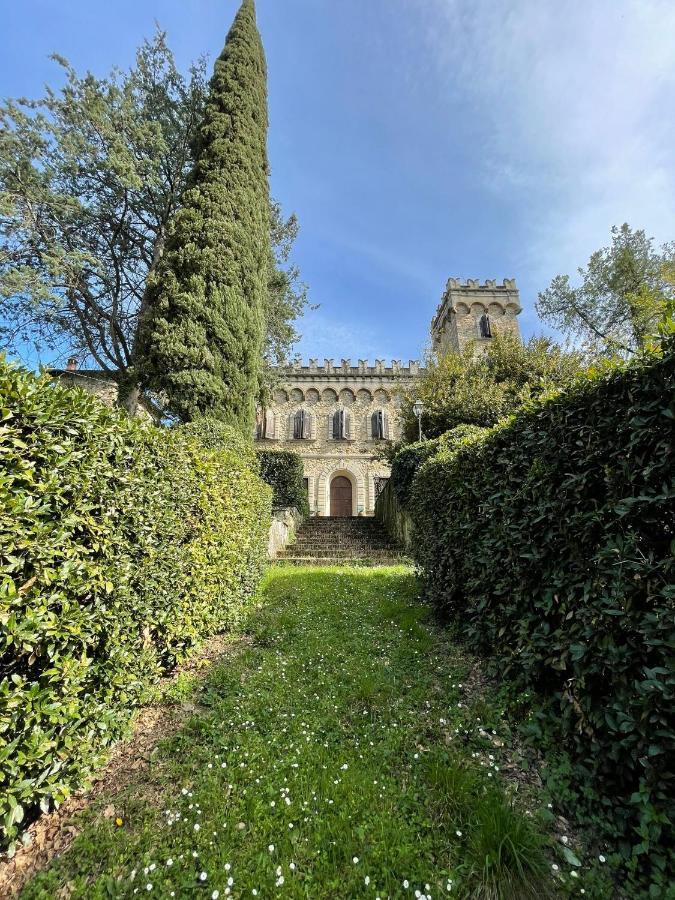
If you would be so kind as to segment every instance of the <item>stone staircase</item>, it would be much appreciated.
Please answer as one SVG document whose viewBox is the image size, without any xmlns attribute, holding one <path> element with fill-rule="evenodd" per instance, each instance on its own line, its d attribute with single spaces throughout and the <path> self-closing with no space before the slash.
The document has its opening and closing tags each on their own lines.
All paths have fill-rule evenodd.
<svg viewBox="0 0 675 900">
<path fill-rule="evenodd" d="M 336 565 L 353 563 L 364 565 L 389 565 L 401 562 L 404 558 L 401 550 L 393 543 L 381 523 L 377 519 L 366 517 L 343 518 L 329 517 L 313 517 L 304 521 L 298 530 L 295 543 L 278 552 L 277 561 L 297 565 Z"/>
</svg>

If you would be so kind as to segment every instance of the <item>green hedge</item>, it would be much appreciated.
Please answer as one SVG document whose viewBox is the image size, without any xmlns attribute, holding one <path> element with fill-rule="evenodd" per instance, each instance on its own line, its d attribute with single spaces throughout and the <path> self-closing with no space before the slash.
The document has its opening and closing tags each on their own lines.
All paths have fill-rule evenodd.
<svg viewBox="0 0 675 900">
<path fill-rule="evenodd" d="M 292 451 L 270 450 L 262 450 L 257 453 L 260 463 L 260 474 L 264 481 L 273 488 L 273 508 L 278 509 L 295 508 L 305 516 L 309 514 L 308 499 L 304 483 L 304 467 L 301 457 Z"/>
<path fill-rule="evenodd" d="M 11 843 L 24 818 L 63 800 L 99 761 L 105 748 L 122 733 L 132 710 L 142 700 L 149 683 L 175 664 L 203 637 L 232 625 L 244 598 L 253 593 L 264 566 L 272 493 L 257 475 L 254 457 L 235 434 L 215 422 L 164 430 L 132 421 L 80 391 L 70 390 L 0 363 L 0 838 Z"/>
<path fill-rule="evenodd" d="M 538 699 L 530 726 L 538 742 L 561 748 L 572 763 L 578 802 L 585 802 L 616 836 L 616 846 L 629 861 L 627 868 L 653 885 L 650 896 L 661 897 L 672 836 L 675 733 L 672 714 L 675 690 L 672 648 L 675 644 L 674 485 L 675 360 L 671 352 L 662 358 L 586 378 L 556 397 L 533 404 L 505 424 L 453 453 L 441 453 L 423 465 L 414 483 L 409 508 L 414 524 L 416 557 L 435 605 L 453 618 L 472 649 L 491 658 L 498 676 L 517 689 L 534 691 Z"/>
<path fill-rule="evenodd" d="M 473 437 L 484 433 L 486 429 L 473 425 L 460 425 L 434 439 L 417 442 L 403 446 L 396 454 L 392 462 L 391 481 L 393 489 L 399 502 L 404 505 L 409 502 L 413 482 L 418 471 L 425 462 L 442 450 L 455 450 L 468 437 Z"/>
</svg>

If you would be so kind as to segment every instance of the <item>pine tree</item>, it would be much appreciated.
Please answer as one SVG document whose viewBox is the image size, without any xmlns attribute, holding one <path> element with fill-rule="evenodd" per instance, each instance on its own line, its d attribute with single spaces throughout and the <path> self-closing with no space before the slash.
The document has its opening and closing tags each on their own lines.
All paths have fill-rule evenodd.
<svg viewBox="0 0 675 900">
<path fill-rule="evenodd" d="M 207 413 L 245 430 L 252 429 L 265 330 L 265 310 L 270 254 L 270 208 L 266 143 L 268 126 L 265 55 L 257 27 L 253 0 L 243 0 L 211 78 L 204 120 L 196 137 L 195 164 L 170 231 L 158 272 L 149 285 L 142 315 L 140 368 L 145 386 L 167 395 L 169 412 L 186 421 Z"/>
</svg>

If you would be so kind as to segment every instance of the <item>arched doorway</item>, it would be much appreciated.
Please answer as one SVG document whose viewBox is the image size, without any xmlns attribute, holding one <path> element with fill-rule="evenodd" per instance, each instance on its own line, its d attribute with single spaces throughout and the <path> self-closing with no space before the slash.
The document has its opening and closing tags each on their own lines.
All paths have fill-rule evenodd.
<svg viewBox="0 0 675 900">
<path fill-rule="evenodd" d="M 337 476 L 332 481 L 330 485 L 330 515 L 336 517 L 351 517 L 353 510 L 352 485 L 351 481 L 345 476 Z"/>
</svg>

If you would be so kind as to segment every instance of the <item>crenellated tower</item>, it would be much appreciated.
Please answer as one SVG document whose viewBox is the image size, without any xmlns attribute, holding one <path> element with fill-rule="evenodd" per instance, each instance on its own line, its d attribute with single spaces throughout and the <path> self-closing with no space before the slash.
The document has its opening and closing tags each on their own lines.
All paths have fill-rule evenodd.
<svg viewBox="0 0 675 900">
<path fill-rule="evenodd" d="M 489 344 L 494 335 L 507 333 L 521 337 L 517 318 L 521 311 L 518 288 L 514 279 L 504 279 L 502 284 L 498 285 L 495 280 L 489 280 L 482 284 L 476 279 L 470 279 L 464 282 L 456 278 L 449 278 L 446 289 L 431 326 L 432 348 L 438 352 L 461 351 L 469 344 L 473 344 L 478 352 L 482 352 Z"/>
</svg>

